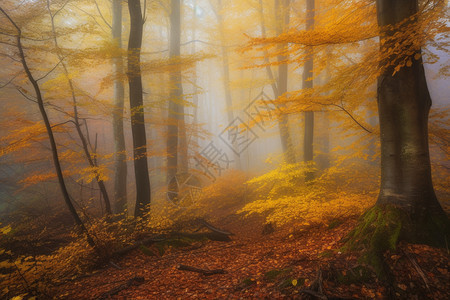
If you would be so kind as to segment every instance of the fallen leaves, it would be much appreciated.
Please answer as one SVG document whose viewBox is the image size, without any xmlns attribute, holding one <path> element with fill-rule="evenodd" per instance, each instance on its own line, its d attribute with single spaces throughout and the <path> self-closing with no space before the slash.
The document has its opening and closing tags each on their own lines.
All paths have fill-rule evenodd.
<svg viewBox="0 0 450 300">
<path fill-rule="evenodd" d="M 144 282 L 138 286 L 132 285 L 109 298 L 114 299 L 213 299 L 223 298 L 232 299 L 279 299 L 288 298 L 301 299 L 305 295 L 301 290 L 308 290 L 315 280 L 318 268 L 323 271 L 323 291 L 325 295 L 345 298 L 364 299 L 384 299 L 389 294 L 383 283 L 369 276 L 367 282 L 355 282 L 343 283 L 338 281 L 334 274 L 360 276 L 363 267 L 358 265 L 356 254 L 339 254 L 337 250 L 340 246 L 339 240 L 347 234 L 354 225 L 355 220 L 345 220 L 342 225 L 331 230 L 324 226 L 316 226 L 304 231 L 299 235 L 292 233 L 292 228 L 281 229 L 270 235 L 249 238 L 246 234 L 239 234 L 239 228 L 246 232 L 245 223 L 228 224 L 237 228 L 226 228 L 238 233 L 230 243 L 208 242 L 199 248 L 188 251 L 173 248 L 162 256 L 148 256 L 136 249 L 118 263 L 123 270 L 108 267 L 93 275 L 62 286 L 55 290 L 55 294 L 65 294 L 64 299 L 95 299 L 118 285 L 117 281 L 126 282 L 129 278 L 144 277 Z M 389 253 L 386 257 L 396 279 L 395 293 L 406 298 L 414 297 L 442 299 L 449 298 L 448 284 L 449 280 L 448 265 L 448 258 L 443 251 L 422 245 L 400 245 L 401 251 L 394 253 Z M 181 272 L 175 267 L 180 263 L 207 269 L 226 269 L 227 273 L 207 276 L 194 272 Z M 431 290 L 427 290 L 423 281 L 402 251 L 406 251 L 417 260 L 428 278 Z M 330 251 L 331 255 L 319 255 L 325 250 Z"/>
</svg>

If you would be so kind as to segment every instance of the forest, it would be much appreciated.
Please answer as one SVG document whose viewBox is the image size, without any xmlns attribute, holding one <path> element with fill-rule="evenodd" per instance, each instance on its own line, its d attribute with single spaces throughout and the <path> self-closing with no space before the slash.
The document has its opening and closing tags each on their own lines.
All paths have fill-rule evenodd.
<svg viewBox="0 0 450 300">
<path fill-rule="evenodd" d="M 444 0 L 0 0 L 0 132 L 0 299 L 450 299 L 450 168 L 449 3 Z"/>
</svg>

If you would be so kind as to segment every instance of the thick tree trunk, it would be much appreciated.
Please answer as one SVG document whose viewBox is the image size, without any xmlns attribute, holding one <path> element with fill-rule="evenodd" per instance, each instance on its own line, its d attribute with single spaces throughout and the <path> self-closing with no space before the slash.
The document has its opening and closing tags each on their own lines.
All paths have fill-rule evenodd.
<svg viewBox="0 0 450 300">
<path fill-rule="evenodd" d="M 399 240 L 415 243 L 424 243 L 436 246 L 448 246 L 450 235 L 450 226 L 448 218 L 437 200 L 432 184 L 428 142 L 427 122 L 431 101 L 426 82 L 422 60 L 417 60 L 413 57 L 421 52 L 419 48 L 415 53 L 410 54 L 411 66 L 404 66 L 394 74 L 395 66 L 386 67 L 378 80 L 378 103 L 381 143 L 381 182 L 380 191 L 376 205 L 365 212 L 356 228 L 349 234 L 345 248 L 362 250 L 361 260 L 371 264 L 375 269 L 379 277 L 389 280 L 389 268 L 385 265 L 383 256 L 386 250 L 394 250 Z M 395 35 L 407 25 L 417 22 L 418 0 L 376 0 L 378 21 L 381 31 L 380 53 L 384 53 L 396 44 L 405 42 L 393 38 L 401 35 Z M 398 28 L 398 24 L 405 20 L 410 20 Z M 386 25 L 393 25 L 394 30 L 386 29 Z M 389 57 L 387 62 L 382 62 L 382 67 L 393 59 Z"/>
<path fill-rule="evenodd" d="M 381 144 L 381 186 L 377 204 L 392 204 L 405 210 L 418 220 L 422 219 L 431 212 L 443 212 L 437 200 L 432 184 L 428 140 L 428 116 L 431 105 L 431 100 L 427 86 L 422 59 L 416 60 L 412 54 L 410 58 L 413 64 L 409 67 L 403 67 L 393 76 L 394 68 L 388 67 L 378 79 L 378 105 L 380 122 Z M 379 26 L 394 25 L 418 13 L 418 1 L 402 0 L 377 0 L 377 6 Z M 395 32 L 386 31 L 381 38 L 392 37 Z M 390 43 L 381 45 L 381 51 L 386 51 Z"/>
<path fill-rule="evenodd" d="M 181 72 L 178 61 L 174 63 L 173 69 L 170 73 L 168 121 L 167 154 L 167 183 L 176 175 L 180 166 L 183 154 L 178 152 L 183 147 L 187 147 L 186 142 L 186 134 L 182 132 L 185 128 L 184 123 L 184 107 L 182 101 L 182 97 L 183 93 L 181 79 Z M 170 27 L 170 34 L 169 55 L 171 59 L 175 60 L 180 57 L 181 20 L 181 5 L 180 0 L 171 0 Z M 185 157 L 185 163 L 187 163 L 187 157 Z M 177 191 L 168 191 L 172 193 Z M 184 142 L 185 143 L 180 139 L 184 138 Z"/>
<path fill-rule="evenodd" d="M 126 151 L 123 120 L 124 108 L 124 87 L 122 79 L 124 72 L 123 59 L 121 55 L 112 59 L 114 78 L 114 95 L 113 124 L 114 146 L 115 157 L 114 158 L 114 167 L 115 171 L 114 180 L 114 197 L 115 203 L 114 207 L 115 213 L 121 213 L 126 209 L 127 203 L 127 174 Z M 122 0 L 113 0 L 112 37 L 120 51 L 122 48 Z"/>
<path fill-rule="evenodd" d="M 281 113 L 279 120 L 279 127 L 281 143 L 285 161 L 291 164 L 296 162 L 295 154 L 289 129 L 288 119 L 287 115 Z M 288 27 L 290 20 L 290 0 L 275 0 L 276 19 L 278 23 L 277 30 L 278 35 L 282 34 Z M 287 62 L 288 58 L 287 53 L 283 53 L 278 55 L 277 59 L 279 63 L 278 72 L 277 89 L 278 93 L 277 98 L 287 92 L 288 78 L 288 66 Z M 278 50 L 281 52 L 287 52 L 287 44 L 280 45 Z"/>
<path fill-rule="evenodd" d="M 142 42 L 143 28 L 143 22 L 140 0 L 129 0 L 128 4 L 130 16 L 130 33 L 128 47 L 128 75 L 130 99 L 131 117 L 131 125 L 133 140 L 134 161 L 136 188 L 136 197 L 135 216 L 143 216 L 151 200 L 151 192 L 148 168 L 146 134 L 144 116 L 142 83 L 140 65 L 140 55 Z"/>
<path fill-rule="evenodd" d="M 314 130 L 314 111 L 307 111 L 303 114 L 305 115 L 304 134 L 304 150 L 303 148 L 304 156 L 304 163 L 312 163 L 314 156 L 313 150 Z M 313 88 L 313 47 L 308 46 L 306 50 L 308 58 L 304 65 L 304 68 L 302 76 L 302 89 L 309 89 Z M 306 0 L 306 30 L 311 30 L 314 28 L 315 6 L 315 0 Z M 313 172 L 307 172 L 305 179 L 307 181 L 311 181 L 314 176 Z"/>
</svg>

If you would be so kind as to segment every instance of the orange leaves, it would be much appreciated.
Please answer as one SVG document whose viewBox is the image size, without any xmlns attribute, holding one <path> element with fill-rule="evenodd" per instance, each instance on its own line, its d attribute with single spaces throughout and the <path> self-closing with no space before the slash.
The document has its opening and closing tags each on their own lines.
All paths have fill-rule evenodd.
<svg viewBox="0 0 450 300">
<path fill-rule="evenodd" d="M 49 173 L 39 173 L 28 176 L 24 179 L 19 182 L 20 183 L 24 184 L 25 187 L 39 183 L 43 182 L 48 181 L 51 179 L 55 179 L 56 177 L 56 173 L 52 172 L 47 172 Z"/>
<path fill-rule="evenodd" d="M 11 130 L 9 134 L 0 138 L 0 142 L 2 145 L 0 149 L 0 157 L 9 154 L 9 153 L 22 151 L 29 147 L 33 142 L 37 142 L 46 139 L 46 128 L 42 122 L 37 122 L 25 121 L 25 125 L 23 127 Z"/>
</svg>

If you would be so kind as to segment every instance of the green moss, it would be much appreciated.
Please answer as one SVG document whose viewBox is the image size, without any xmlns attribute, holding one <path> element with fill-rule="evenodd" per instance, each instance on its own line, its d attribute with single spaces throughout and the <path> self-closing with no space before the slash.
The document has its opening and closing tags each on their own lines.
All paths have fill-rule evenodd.
<svg viewBox="0 0 450 300">
<path fill-rule="evenodd" d="M 281 289 L 286 289 L 294 287 L 293 282 L 295 278 L 288 277 L 288 278 L 283 279 L 278 286 Z M 297 281 L 296 287 L 303 286 L 305 282 L 305 278 L 298 278 Z"/>
<path fill-rule="evenodd" d="M 330 223 L 329 223 L 327 228 L 330 230 L 335 228 L 339 226 L 343 223 L 343 220 L 337 219 L 332 220 Z"/>
<path fill-rule="evenodd" d="M 359 262 L 371 265 L 375 270 L 380 279 L 386 279 L 388 269 L 385 265 L 383 259 L 383 254 L 388 250 L 395 250 L 398 243 L 401 240 L 412 243 L 422 243 L 435 246 L 445 247 L 449 236 L 449 222 L 447 216 L 444 214 L 423 213 L 423 216 L 412 216 L 407 212 L 392 205 L 376 205 L 362 215 L 356 228 L 346 237 L 344 245 L 340 251 L 348 251 L 354 250 L 363 252 Z"/>
<path fill-rule="evenodd" d="M 247 278 L 243 280 L 239 286 L 244 287 L 248 287 L 253 285 L 257 282 L 252 278 Z"/>
<path fill-rule="evenodd" d="M 318 254 L 318 257 L 323 257 L 325 258 L 332 257 L 334 253 L 333 250 L 326 250 Z"/>
<path fill-rule="evenodd" d="M 291 272 L 292 270 L 292 268 L 287 268 L 285 269 L 274 269 L 269 271 L 265 273 L 264 278 L 269 281 L 273 281 L 278 277 L 282 275 L 285 275 Z"/>
<path fill-rule="evenodd" d="M 360 262 L 369 264 L 374 268 L 379 278 L 386 278 L 386 267 L 383 261 L 383 254 L 388 250 L 395 250 L 397 244 L 404 225 L 407 218 L 405 213 L 397 208 L 392 206 L 378 206 L 376 205 L 367 211 L 361 218 L 359 223 L 355 229 L 348 235 L 346 243 L 342 249 L 343 251 L 354 250 L 363 251 Z"/>
<path fill-rule="evenodd" d="M 157 256 L 152 250 L 147 247 L 143 245 L 140 245 L 139 248 L 143 254 L 147 255 L 148 256 Z"/>
</svg>

